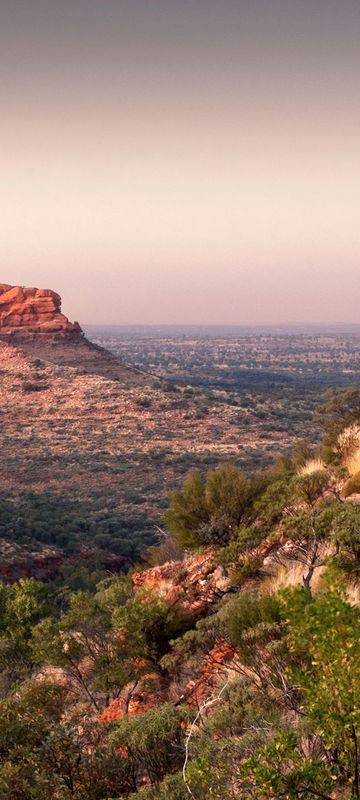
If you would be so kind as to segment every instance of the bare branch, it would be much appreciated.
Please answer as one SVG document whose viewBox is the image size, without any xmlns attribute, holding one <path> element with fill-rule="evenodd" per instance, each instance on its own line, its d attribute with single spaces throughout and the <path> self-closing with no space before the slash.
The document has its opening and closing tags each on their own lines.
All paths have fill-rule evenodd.
<svg viewBox="0 0 360 800">
<path fill-rule="evenodd" d="M 204 700 L 199 709 L 192 723 L 186 740 L 185 749 L 185 760 L 183 766 L 183 779 L 188 792 L 191 797 L 195 797 L 194 796 L 187 782 L 186 777 L 186 772 L 189 756 L 189 745 L 192 734 L 196 724 L 203 711 L 220 700 L 223 693 L 229 682 L 228 680 L 219 693 L 216 698 L 208 698 Z"/>
</svg>

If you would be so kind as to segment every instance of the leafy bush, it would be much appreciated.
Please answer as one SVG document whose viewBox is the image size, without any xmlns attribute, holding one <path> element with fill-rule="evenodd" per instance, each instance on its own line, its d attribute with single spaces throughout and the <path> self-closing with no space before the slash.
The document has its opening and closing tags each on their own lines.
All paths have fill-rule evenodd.
<svg viewBox="0 0 360 800">
<path fill-rule="evenodd" d="M 184 728 L 182 724 L 187 715 L 184 708 L 176 708 L 170 702 L 156 707 L 137 716 L 126 716 L 117 724 L 111 739 L 112 745 L 116 747 L 125 747 L 127 751 L 127 758 L 135 771 L 147 775 L 151 782 L 157 784 L 163 779 L 167 772 L 171 772 L 180 768 L 184 757 Z"/>
<path fill-rule="evenodd" d="M 239 525 L 245 513 L 251 504 L 250 482 L 232 463 L 224 465 L 215 471 L 209 471 L 204 481 L 199 473 L 190 473 L 184 485 L 183 491 L 173 491 L 170 496 L 170 507 L 164 516 L 165 523 L 172 534 L 182 547 L 195 547 L 200 544 L 219 543 L 226 543 L 231 537 L 233 532 Z"/>
</svg>

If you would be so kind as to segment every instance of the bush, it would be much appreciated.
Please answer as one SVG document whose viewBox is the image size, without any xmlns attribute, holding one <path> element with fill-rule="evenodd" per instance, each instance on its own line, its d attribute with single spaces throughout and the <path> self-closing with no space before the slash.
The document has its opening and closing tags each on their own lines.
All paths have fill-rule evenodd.
<svg viewBox="0 0 360 800">
<path fill-rule="evenodd" d="M 262 564 L 262 558 L 257 556 L 247 555 L 242 558 L 239 563 L 230 570 L 230 575 L 232 583 L 241 586 L 246 580 L 259 578 L 261 574 Z"/>
<path fill-rule="evenodd" d="M 196 547 L 202 544 L 226 544 L 232 536 L 234 530 L 239 526 L 246 511 L 251 503 L 250 483 L 246 476 L 230 463 L 222 466 L 217 471 L 208 471 L 205 480 L 197 473 L 190 473 L 184 485 L 183 492 L 175 491 L 170 495 L 170 509 L 164 514 L 165 523 L 172 534 L 182 547 Z"/>
<path fill-rule="evenodd" d="M 33 383 L 28 381 L 24 381 L 22 385 L 22 389 L 24 393 L 37 392 L 42 391 L 47 389 L 50 387 L 46 384 L 38 383 Z"/>
<path fill-rule="evenodd" d="M 185 736 L 183 723 L 187 712 L 182 708 L 176 708 L 170 703 L 165 703 L 139 715 L 131 716 L 126 716 L 118 723 L 112 736 L 111 741 L 114 747 L 126 747 L 128 752 L 128 760 L 133 762 L 134 771 L 139 771 L 146 774 L 151 782 L 157 783 L 165 777 L 166 773 L 180 768 L 184 757 L 184 750 L 183 745 Z"/>
</svg>

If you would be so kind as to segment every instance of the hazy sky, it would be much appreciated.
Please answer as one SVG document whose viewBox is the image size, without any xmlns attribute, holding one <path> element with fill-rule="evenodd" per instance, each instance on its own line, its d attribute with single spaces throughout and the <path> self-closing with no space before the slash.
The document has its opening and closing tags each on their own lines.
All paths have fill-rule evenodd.
<svg viewBox="0 0 360 800">
<path fill-rule="evenodd" d="M 83 323 L 187 323 L 360 322 L 360 0 L 12 0 L 0 0 L 0 205 L 1 209 L 0 282 L 54 288 L 62 295 L 64 312 Z"/>
</svg>

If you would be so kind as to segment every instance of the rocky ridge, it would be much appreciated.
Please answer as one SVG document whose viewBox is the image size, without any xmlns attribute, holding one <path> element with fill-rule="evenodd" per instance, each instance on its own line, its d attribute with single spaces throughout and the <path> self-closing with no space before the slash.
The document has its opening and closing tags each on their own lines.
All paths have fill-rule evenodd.
<svg viewBox="0 0 360 800">
<path fill-rule="evenodd" d="M 0 283 L 0 342 L 13 346 L 48 363 L 73 367 L 85 373 L 94 374 L 121 381 L 126 386 L 146 385 L 153 378 L 121 361 L 105 349 L 88 341 L 85 336 L 78 322 L 72 323 L 61 311 L 61 296 L 50 289 L 41 289 L 17 286 Z"/>
</svg>

